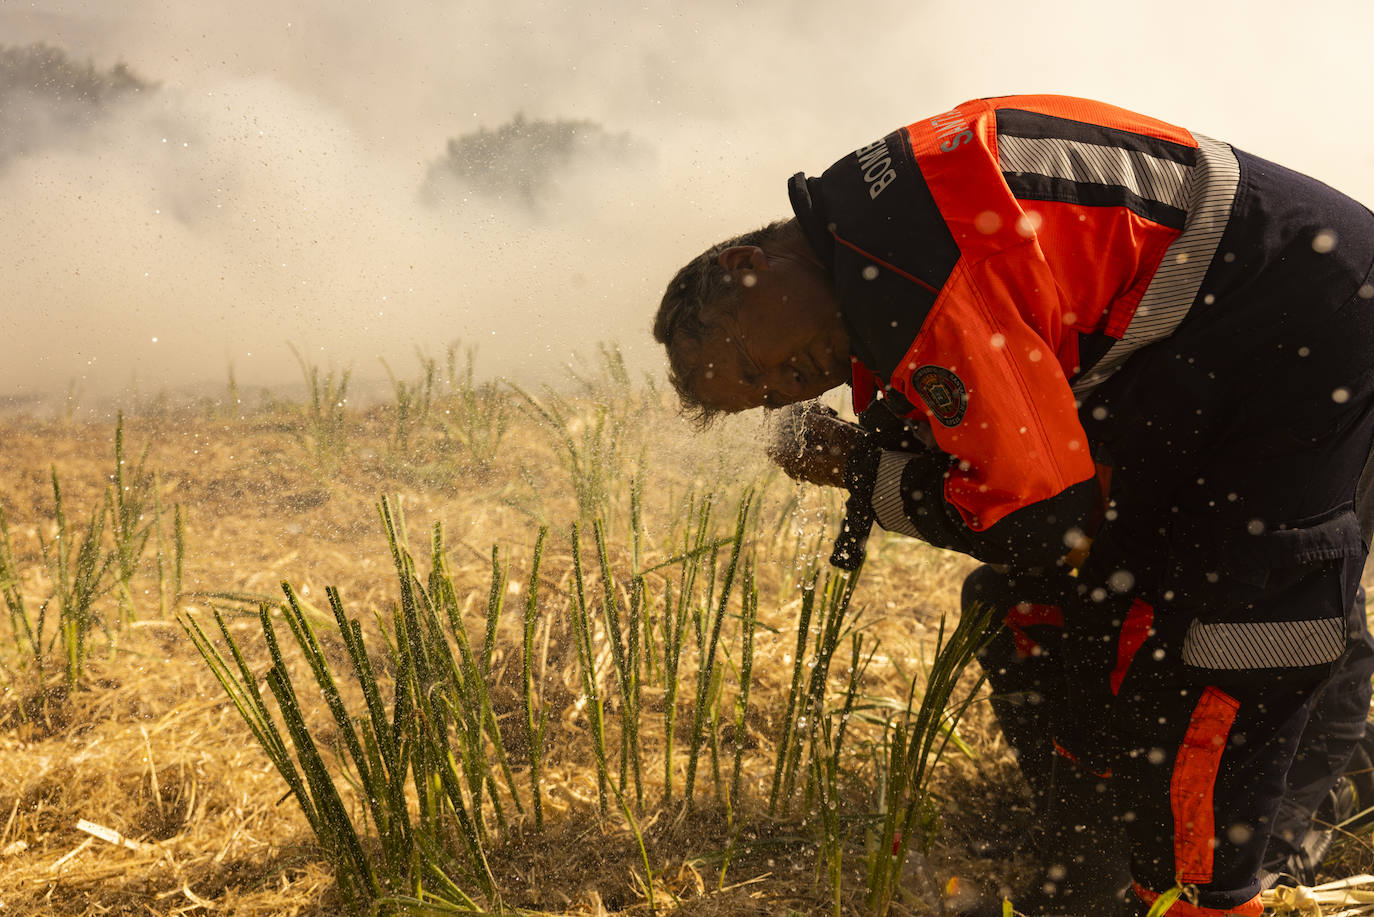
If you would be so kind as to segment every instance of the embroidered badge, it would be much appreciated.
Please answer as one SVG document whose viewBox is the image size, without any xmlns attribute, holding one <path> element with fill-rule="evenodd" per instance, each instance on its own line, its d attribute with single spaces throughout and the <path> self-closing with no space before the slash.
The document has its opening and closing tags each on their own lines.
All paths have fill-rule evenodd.
<svg viewBox="0 0 1374 917">
<path fill-rule="evenodd" d="M 930 364 L 919 367 L 913 373 L 911 379 L 913 389 L 922 399 L 935 419 L 945 426 L 954 428 L 963 420 L 967 407 L 967 394 L 964 384 L 954 372 L 942 366 Z"/>
</svg>

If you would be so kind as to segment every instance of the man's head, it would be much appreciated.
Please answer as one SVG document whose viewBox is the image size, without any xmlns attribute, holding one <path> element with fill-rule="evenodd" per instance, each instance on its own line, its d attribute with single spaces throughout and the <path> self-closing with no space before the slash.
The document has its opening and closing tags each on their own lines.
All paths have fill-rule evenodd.
<svg viewBox="0 0 1374 917">
<path fill-rule="evenodd" d="M 711 247 L 680 270 L 668 285 L 654 322 L 653 337 L 667 348 L 671 381 L 685 408 L 704 424 L 718 415 L 760 406 L 773 407 L 810 399 L 850 379 L 848 338 L 834 291 L 825 271 L 806 242 L 795 220 L 778 222 Z"/>
</svg>

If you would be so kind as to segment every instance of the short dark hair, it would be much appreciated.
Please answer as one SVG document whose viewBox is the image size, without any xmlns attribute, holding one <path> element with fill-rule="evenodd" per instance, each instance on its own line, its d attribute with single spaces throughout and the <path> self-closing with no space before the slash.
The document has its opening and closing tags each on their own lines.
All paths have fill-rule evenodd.
<svg viewBox="0 0 1374 917">
<path fill-rule="evenodd" d="M 715 325 L 702 314 L 709 308 L 732 310 L 737 303 L 739 289 L 729 271 L 719 264 L 719 255 L 727 249 L 738 246 L 756 246 L 763 248 L 779 239 L 791 220 L 778 220 L 756 230 L 726 240 L 710 247 L 678 271 L 669 283 L 661 301 L 653 323 L 653 335 L 656 341 L 666 347 L 669 364 L 669 379 L 680 400 L 683 412 L 702 428 L 707 425 L 722 412 L 704 405 L 694 389 L 702 342 Z"/>
</svg>

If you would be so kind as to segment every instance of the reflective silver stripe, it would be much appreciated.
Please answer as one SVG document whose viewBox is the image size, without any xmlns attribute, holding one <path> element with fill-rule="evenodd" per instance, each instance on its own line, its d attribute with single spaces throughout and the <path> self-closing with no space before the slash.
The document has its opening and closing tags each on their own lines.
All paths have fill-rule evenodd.
<svg viewBox="0 0 1374 917">
<path fill-rule="evenodd" d="M 1136 351 L 1173 333 L 1186 316 L 1196 298 L 1229 220 L 1239 178 L 1239 165 L 1230 146 L 1195 133 L 1200 154 L 1185 183 L 1184 195 L 1187 215 L 1184 230 L 1170 245 L 1121 340 L 1117 341 L 1090 371 L 1074 382 L 1072 389 L 1080 399 L 1103 382 Z"/>
<path fill-rule="evenodd" d="M 1005 172 L 1033 173 L 1076 182 L 1122 187 L 1139 197 L 1167 204 L 1178 209 L 1186 208 L 1185 185 L 1191 167 L 1182 163 L 1153 156 L 1143 152 L 1058 138 L 1030 138 L 1004 134 L 997 138 L 999 166 Z"/>
<path fill-rule="evenodd" d="M 1230 670 L 1313 666 L 1331 662 L 1343 652 L 1346 642 L 1346 624 L 1340 617 L 1304 621 L 1204 623 L 1193 620 L 1185 636 L 1181 657 L 1186 664 L 1205 668 Z"/>
<path fill-rule="evenodd" d="M 876 520 L 883 529 L 918 538 L 918 533 L 905 513 L 901 490 L 902 472 L 912 457 L 909 453 L 883 450 L 880 457 L 872 503 Z"/>
</svg>

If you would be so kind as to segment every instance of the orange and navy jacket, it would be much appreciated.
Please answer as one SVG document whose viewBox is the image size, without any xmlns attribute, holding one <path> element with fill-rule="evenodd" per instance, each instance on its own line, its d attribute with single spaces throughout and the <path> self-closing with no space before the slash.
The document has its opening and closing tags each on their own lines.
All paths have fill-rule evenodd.
<svg viewBox="0 0 1374 917">
<path fill-rule="evenodd" d="M 989 560 L 1023 565 L 1050 562 L 1065 552 L 1065 533 L 1088 527 L 1100 497 L 1091 445 L 1079 417 L 1080 401 L 1138 350 L 1173 333 L 1198 299 L 1231 211 L 1241 170 L 1230 146 L 1161 121 L 1101 103 L 1059 96 L 1013 96 L 967 102 L 943 114 L 906 126 L 842 158 L 817 179 L 796 174 L 788 185 L 792 204 L 806 237 L 832 273 L 850 335 L 855 411 L 864 412 L 877 398 L 892 414 L 929 422 L 938 450 L 882 452 L 875 460 L 872 506 L 880 525 Z"/>
</svg>

